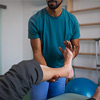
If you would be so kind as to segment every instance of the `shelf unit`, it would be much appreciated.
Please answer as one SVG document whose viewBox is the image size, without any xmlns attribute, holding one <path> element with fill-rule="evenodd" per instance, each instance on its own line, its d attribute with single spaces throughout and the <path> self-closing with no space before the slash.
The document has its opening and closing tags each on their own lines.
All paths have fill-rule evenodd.
<svg viewBox="0 0 100 100">
<path fill-rule="evenodd" d="M 80 52 L 79 55 L 96 55 L 96 53 L 86 53 Z M 97 55 L 100 56 L 99 52 Z"/>
<path fill-rule="evenodd" d="M 93 70 L 97 71 L 97 69 L 98 67 L 98 71 L 100 71 L 99 67 L 100 67 L 100 65 L 98 65 L 97 59 L 98 60 L 97 56 L 100 56 L 100 53 L 97 53 L 97 42 L 100 42 L 100 39 L 100 38 L 81 38 L 78 40 L 82 40 L 83 42 L 83 40 L 87 41 L 91 40 L 96 42 L 96 53 L 84 53 L 80 52 L 79 55 L 91 55 L 96 56 L 96 63 L 97 68 L 83 67 L 81 66 L 74 66 L 74 68 L 76 68 L 88 70 Z M 100 48 L 100 43 L 99 44 L 99 50 Z"/>
<path fill-rule="evenodd" d="M 70 11 L 70 13 L 82 12 L 87 11 L 95 10 L 99 10 L 100 8 L 100 7 L 93 7 L 95 8 L 90 8 L 77 10 Z"/>
<path fill-rule="evenodd" d="M 82 69 L 87 70 L 92 70 L 97 71 L 97 73 L 98 74 L 98 70 L 99 72 L 100 70 L 100 65 L 98 65 L 98 56 L 100 56 L 100 51 L 98 54 L 97 49 L 97 42 L 99 42 L 99 52 L 100 50 L 100 38 L 80 38 L 80 41 L 90 41 L 91 40 L 96 42 L 96 53 L 88 53 L 80 52 L 79 55 L 91 55 L 96 56 L 96 68 L 85 67 L 81 66 L 72 66 L 76 69 L 80 69 L 84 70 Z M 77 10 L 73 10 L 73 0 L 67 0 L 67 11 L 69 11 L 71 13 L 75 13 L 80 12 L 81 13 L 82 12 L 95 10 L 99 10 L 100 8 L 100 7 L 96 7 L 84 9 Z M 80 28 L 82 26 L 87 26 L 100 25 L 100 22 L 96 22 L 92 23 L 89 23 L 79 24 Z M 98 82 L 100 85 L 100 75 L 99 75 L 97 75 L 98 77 Z"/>
<path fill-rule="evenodd" d="M 97 69 L 95 68 L 86 67 L 80 66 L 73 66 L 74 68 L 87 70 L 91 70 L 96 71 Z M 98 71 L 100 71 L 100 70 L 99 68 Z"/>
<path fill-rule="evenodd" d="M 78 40 L 96 40 L 96 41 L 100 40 L 100 38 L 81 38 Z"/>
<path fill-rule="evenodd" d="M 71 12 L 69 13 L 74 13 L 86 11 L 96 10 L 100 9 L 100 7 L 89 8 L 85 9 L 75 10 L 73 10 L 73 5 L 72 7 L 73 3 L 73 0 L 67 0 L 67 11 Z M 96 25 L 100 25 L 100 22 L 96 22 L 98 23 L 91 23 L 79 24 L 79 26 L 85 26 Z"/>
<path fill-rule="evenodd" d="M 100 40 L 100 38 L 81 38 L 78 40 L 83 41 L 81 40 L 85 41 L 83 40 L 87 41 L 91 40 L 98 41 Z M 96 57 L 96 53 L 86 53 L 80 52 L 79 55 L 95 55 Z M 100 53 L 97 53 L 98 56 L 100 56 Z"/>
<path fill-rule="evenodd" d="M 91 23 L 79 24 L 79 26 L 89 26 L 96 25 L 100 25 L 100 22 L 96 23 Z"/>
</svg>

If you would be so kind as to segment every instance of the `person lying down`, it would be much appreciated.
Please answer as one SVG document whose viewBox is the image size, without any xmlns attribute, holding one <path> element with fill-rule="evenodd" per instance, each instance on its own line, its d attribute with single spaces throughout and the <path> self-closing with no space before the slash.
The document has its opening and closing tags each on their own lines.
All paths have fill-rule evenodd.
<svg viewBox="0 0 100 100">
<path fill-rule="evenodd" d="M 12 67 L 8 72 L 3 75 L 0 76 L 0 100 L 22 100 L 22 99 L 31 88 L 33 84 L 38 84 L 42 82 L 43 81 L 47 81 L 53 79 L 51 80 L 56 81 L 55 75 L 57 77 L 61 77 L 72 78 L 74 74 L 73 72 L 72 63 L 72 57 L 73 55 L 71 51 L 66 47 L 64 51 L 62 49 L 61 51 L 64 57 L 64 65 L 60 68 L 51 68 L 47 66 L 41 65 L 35 60 L 34 59 L 30 60 L 23 61 L 17 64 L 12 66 Z M 100 94 L 99 92 L 99 96 L 98 95 L 98 91 L 95 96 L 94 94 L 94 98 L 88 100 L 95 100 L 93 99 L 99 100 L 100 100 L 100 98 L 99 99 L 96 97 L 99 97 L 100 97 Z M 100 92 L 100 88 L 98 89 L 96 89 Z"/>
</svg>

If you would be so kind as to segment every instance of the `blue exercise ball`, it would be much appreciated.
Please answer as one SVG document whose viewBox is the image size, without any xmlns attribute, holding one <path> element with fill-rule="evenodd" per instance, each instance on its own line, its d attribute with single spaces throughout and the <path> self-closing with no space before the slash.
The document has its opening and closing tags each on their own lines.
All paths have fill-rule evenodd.
<svg viewBox="0 0 100 100">
<path fill-rule="evenodd" d="M 89 79 L 85 78 L 76 78 L 74 79 L 69 82 L 68 83 L 65 88 L 65 92 L 68 93 L 73 93 L 78 94 L 91 98 L 95 92 L 97 87 L 97 86 L 94 82 Z"/>
</svg>

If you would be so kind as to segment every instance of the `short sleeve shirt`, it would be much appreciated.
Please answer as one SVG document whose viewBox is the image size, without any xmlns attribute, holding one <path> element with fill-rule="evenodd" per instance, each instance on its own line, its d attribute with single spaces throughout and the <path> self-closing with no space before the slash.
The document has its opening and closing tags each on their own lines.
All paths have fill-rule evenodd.
<svg viewBox="0 0 100 100">
<path fill-rule="evenodd" d="M 41 51 L 45 59 L 48 66 L 58 68 L 58 67 L 62 67 L 64 63 L 64 58 L 62 54 L 59 49 L 59 47 L 65 48 L 64 43 L 64 41 L 68 40 L 68 41 L 72 40 L 77 39 L 80 37 L 80 33 L 79 26 L 78 22 L 75 16 L 63 9 L 61 15 L 57 17 L 52 17 L 54 16 L 49 15 L 46 9 L 47 8 L 43 8 L 43 9 L 39 11 L 29 19 L 28 28 L 28 38 L 31 39 L 35 39 L 40 38 L 41 42 L 41 45 L 42 51 Z"/>
</svg>

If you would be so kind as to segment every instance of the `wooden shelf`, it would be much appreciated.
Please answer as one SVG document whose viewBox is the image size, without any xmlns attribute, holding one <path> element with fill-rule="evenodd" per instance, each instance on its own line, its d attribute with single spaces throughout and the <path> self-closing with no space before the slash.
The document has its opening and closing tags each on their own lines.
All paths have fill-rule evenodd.
<svg viewBox="0 0 100 100">
<path fill-rule="evenodd" d="M 95 71 L 98 69 L 95 68 L 86 67 L 80 66 L 73 66 L 74 68 L 87 70 L 95 70 Z M 98 71 L 100 71 L 100 70 L 99 68 Z"/>
<path fill-rule="evenodd" d="M 2 4 L 0 4 L 0 8 L 5 9 L 7 9 L 7 6 Z"/>
<path fill-rule="evenodd" d="M 83 12 L 85 11 L 96 10 L 100 9 L 100 7 L 93 7 L 95 8 L 90 8 L 77 10 L 70 11 L 70 13 Z"/>
<path fill-rule="evenodd" d="M 73 7 L 72 8 L 73 4 L 73 0 L 67 0 L 66 4 L 67 2 L 66 6 L 67 4 L 67 11 L 71 12 Z"/>
<path fill-rule="evenodd" d="M 78 40 L 92 40 L 99 41 L 100 39 L 100 38 L 81 38 Z"/>
<path fill-rule="evenodd" d="M 99 23 L 89 23 L 83 24 L 79 24 L 79 26 L 87 26 L 96 25 L 100 25 L 100 21 Z"/>
<path fill-rule="evenodd" d="M 79 55 L 96 55 L 96 53 L 84 53 L 80 52 Z M 100 54 L 97 55 L 100 56 Z"/>
</svg>

